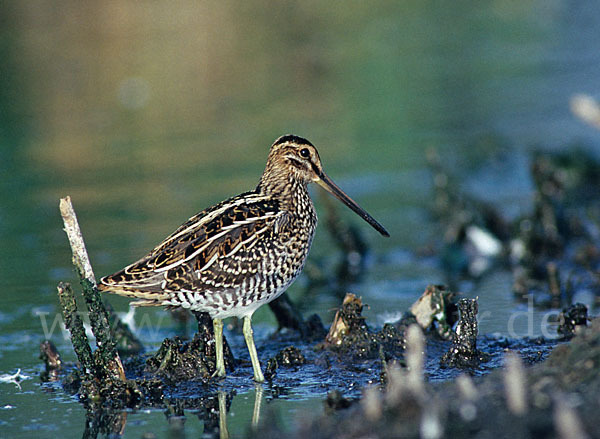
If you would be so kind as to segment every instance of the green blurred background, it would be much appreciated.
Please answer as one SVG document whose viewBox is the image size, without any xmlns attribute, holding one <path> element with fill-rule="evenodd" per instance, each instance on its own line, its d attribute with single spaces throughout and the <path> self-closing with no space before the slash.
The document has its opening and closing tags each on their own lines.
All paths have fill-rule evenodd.
<svg viewBox="0 0 600 439">
<path fill-rule="evenodd" d="M 69 251 L 58 212 L 58 197 L 72 196 L 97 276 L 108 274 L 141 256 L 191 215 L 208 205 L 256 186 L 272 141 L 283 133 L 305 136 L 318 147 L 326 170 L 334 180 L 390 230 L 391 240 L 383 240 L 343 209 L 343 216 L 363 228 L 375 255 L 368 274 L 355 291 L 375 306 L 370 312 L 404 308 L 415 299 L 421 287 L 443 276 L 431 264 L 422 266 L 410 255 L 439 237 L 427 214 L 432 184 L 425 168 L 425 150 L 436 147 L 446 164 L 466 174 L 478 195 L 510 208 L 526 205 L 530 187 L 514 157 L 534 147 L 563 148 L 578 142 L 598 154 L 600 133 L 576 119 L 569 111 L 569 100 L 574 93 L 598 95 L 600 88 L 600 4 L 593 0 L 455 1 L 290 2 L 173 2 L 117 0 L 94 2 L 32 0 L 0 2 L 0 373 L 14 372 L 19 366 L 32 375 L 40 370 L 37 345 L 43 336 L 39 313 L 57 313 L 56 285 L 59 280 L 74 280 Z M 26 437 L 36 423 L 19 413 L 29 408 L 40 414 L 40 430 L 46 434 L 57 426 L 77 434 L 84 420 L 70 420 L 65 413 L 81 410 L 77 404 L 56 405 L 52 397 L 40 404 L 36 378 L 23 382 L 25 392 L 1 383 L 0 404 L 17 407 L 0 411 L 0 433 Z M 310 258 L 333 258 L 335 252 L 322 225 Z M 314 299 L 313 306 L 327 324 L 338 298 Z M 498 172 L 478 172 L 479 164 L 497 158 Z M 127 310 L 127 300 L 109 299 L 121 310 Z M 58 346 L 68 354 L 69 344 L 56 335 Z M 269 322 L 268 310 L 260 317 Z"/>
</svg>

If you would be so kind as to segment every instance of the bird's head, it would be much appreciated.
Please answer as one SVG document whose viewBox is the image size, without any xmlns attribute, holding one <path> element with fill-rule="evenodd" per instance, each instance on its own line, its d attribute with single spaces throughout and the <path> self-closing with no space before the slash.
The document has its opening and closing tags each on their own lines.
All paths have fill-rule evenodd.
<svg viewBox="0 0 600 439">
<path fill-rule="evenodd" d="M 284 135 L 277 139 L 271 147 L 266 168 L 261 179 L 261 186 L 267 188 L 280 188 L 291 180 L 306 186 L 310 181 L 318 184 L 345 204 L 384 236 L 389 236 L 388 231 L 347 195 L 327 176 L 323 169 L 318 151 L 312 143 L 304 138 L 293 135 Z"/>
</svg>

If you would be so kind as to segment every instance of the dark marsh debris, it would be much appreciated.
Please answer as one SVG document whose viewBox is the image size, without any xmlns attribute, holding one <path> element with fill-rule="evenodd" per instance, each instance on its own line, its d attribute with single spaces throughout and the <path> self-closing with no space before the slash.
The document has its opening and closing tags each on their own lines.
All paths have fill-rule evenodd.
<svg viewBox="0 0 600 439">
<path fill-rule="evenodd" d="M 279 353 L 267 361 L 264 377 L 268 380 L 272 380 L 275 376 L 276 372 L 279 367 L 292 368 L 296 368 L 306 364 L 307 361 L 301 350 L 294 346 L 289 346 L 280 351 Z"/>
<path fill-rule="evenodd" d="M 174 383 L 199 379 L 209 379 L 214 369 L 214 355 L 212 360 L 205 356 L 206 345 L 205 341 L 201 335 L 196 334 L 191 341 L 185 341 L 178 337 L 165 339 L 156 353 L 146 361 L 146 366 L 145 371 L 151 374 L 164 378 L 167 382 Z"/>
<path fill-rule="evenodd" d="M 326 338 L 326 342 L 328 346 L 339 347 L 350 344 L 354 341 L 365 341 L 370 344 L 368 328 L 362 315 L 363 305 L 362 300 L 358 297 L 351 293 L 347 293 L 344 299 L 341 308 L 337 311 L 332 324 Z"/>
<path fill-rule="evenodd" d="M 385 359 L 399 357 L 403 351 L 404 341 L 403 334 L 393 325 L 387 324 L 379 331 L 374 331 L 369 328 L 362 314 L 363 306 L 362 299 L 349 292 L 344 299 L 342 305 L 336 313 L 332 324 L 324 342 L 319 346 L 345 357 L 359 360 L 379 358 L 383 355 Z"/>
<path fill-rule="evenodd" d="M 422 356 L 418 341 L 409 341 L 407 351 L 412 351 L 407 369 L 393 366 L 388 373 L 389 378 L 384 386 L 366 388 L 359 403 L 350 405 L 344 410 L 337 410 L 334 417 L 329 409 L 323 414 L 303 423 L 298 431 L 286 432 L 286 437 L 320 439 L 343 438 L 347 439 L 368 437 L 385 438 L 459 437 L 463 438 L 504 437 L 532 438 L 543 437 L 600 437 L 597 427 L 597 396 L 600 391 L 600 318 L 574 337 L 571 343 L 558 346 L 546 361 L 527 368 L 515 353 L 507 354 L 506 367 L 476 379 L 463 374 L 453 381 L 430 384 L 425 381 L 419 363 Z M 249 437 L 264 438 L 281 437 L 282 431 L 276 422 L 266 419 Z M 330 405 L 345 406 L 342 395 L 332 395 Z"/>
<path fill-rule="evenodd" d="M 331 413 L 340 410 L 346 409 L 350 407 L 354 404 L 359 401 L 359 399 L 353 398 L 348 398 L 343 395 L 341 391 L 337 390 L 329 391 L 325 400 L 325 413 Z"/>
<path fill-rule="evenodd" d="M 452 328 L 458 319 L 457 295 L 442 285 L 429 285 L 419 298 L 403 316 L 399 321 L 392 323 L 386 323 L 379 331 L 370 328 L 362 315 L 364 305 L 359 297 L 351 293 L 346 294 L 342 304 L 336 313 L 324 342 L 317 347 L 327 350 L 356 361 L 371 359 L 379 359 L 385 362 L 392 360 L 398 360 L 403 361 L 403 356 L 406 346 L 406 336 L 408 328 L 412 325 L 418 325 L 429 335 L 441 340 L 450 340 L 454 335 Z M 474 335 L 469 336 L 474 346 L 477 335 L 477 324 L 476 320 L 477 304 L 474 300 L 474 310 L 464 309 L 464 326 L 475 324 Z M 465 337 L 460 339 L 462 344 L 466 343 Z"/>
<path fill-rule="evenodd" d="M 442 227 L 443 247 L 439 249 L 442 264 L 447 274 L 447 283 L 453 288 L 463 277 L 477 279 L 481 277 L 494 267 L 501 265 L 506 262 L 506 249 L 509 244 L 511 236 L 511 225 L 492 204 L 470 196 L 461 189 L 459 181 L 455 178 L 445 169 L 440 155 L 434 150 L 430 150 L 427 155 L 428 163 L 431 170 L 434 184 L 434 200 L 432 213 Z"/>
<path fill-rule="evenodd" d="M 598 206 L 598 186 L 600 179 L 600 160 L 581 148 L 569 148 L 567 152 L 538 152 L 529 157 L 529 175 L 533 188 L 532 205 L 529 212 L 516 218 L 506 218 L 501 206 L 480 200 L 464 191 L 460 185 L 444 168 L 438 155 L 432 153 L 429 157 L 435 188 L 435 206 L 433 213 L 443 228 L 445 245 L 440 251 L 450 285 L 464 279 L 478 279 L 492 268 L 512 270 L 514 280 L 513 289 L 517 299 L 524 302 L 532 299 L 535 305 L 544 308 L 561 308 L 569 306 L 578 295 L 591 296 L 595 304 L 600 304 L 600 278 L 597 274 L 600 270 L 600 210 Z"/>
<path fill-rule="evenodd" d="M 456 328 L 452 335 L 452 344 L 449 350 L 441 357 L 440 364 L 443 367 L 470 368 L 476 368 L 483 362 L 487 361 L 488 355 L 477 349 L 478 325 L 477 319 L 478 309 L 477 299 L 471 299 L 463 298 L 458 301 L 458 306 L 460 317 Z"/>
<path fill-rule="evenodd" d="M 279 330 L 286 329 L 290 329 L 298 331 L 303 339 L 309 341 L 321 340 L 327 332 L 319 316 L 316 314 L 311 315 L 306 321 L 301 313 L 290 299 L 288 293 L 283 293 L 281 296 L 268 304 L 271 310 L 274 314 L 278 322 Z"/>
<path fill-rule="evenodd" d="M 59 353 L 55 345 L 49 340 L 45 340 L 40 345 L 40 354 L 39 358 L 45 363 L 45 371 L 43 372 L 41 377 L 42 381 L 54 381 L 58 380 L 63 364 Z"/>
<path fill-rule="evenodd" d="M 306 359 L 302 353 L 298 348 L 293 346 L 289 346 L 278 353 L 275 357 L 279 365 L 286 367 L 293 367 L 300 366 L 306 363 Z"/>
<path fill-rule="evenodd" d="M 559 315 L 559 325 L 556 331 L 565 339 L 570 339 L 575 335 L 577 330 L 583 327 L 587 326 L 589 320 L 587 307 L 584 304 L 576 303 L 562 310 L 562 311 Z"/>
<path fill-rule="evenodd" d="M 216 369 L 216 357 L 212 319 L 207 313 L 195 312 L 194 315 L 198 323 L 198 330 L 191 341 L 184 341 L 179 337 L 165 339 L 156 353 L 146 360 L 145 372 L 159 377 L 172 384 L 183 381 L 200 380 L 209 380 Z M 223 339 L 225 368 L 230 371 L 234 370 L 236 362 L 225 335 Z"/>
<path fill-rule="evenodd" d="M 599 301 L 600 279 L 596 274 L 600 268 L 600 241 L 598 231 L 600 220 L 600 211 L 597 206 L 600 175 L 600 162 L 582 149 L 567 153 L 536 153 L 532 159 L 530 171 L 535 190 L 533 209 L 531 214 L 516 220 L 514 241 L 520 249 L 514 256 L 513 269 L 515 280 L 514 286 L 515 294 L 523 300 L 533 294 L 538 305 L 560 308 L 569 306 L 578 292 L 595 291 L 595 302 Z"/>
</svg>

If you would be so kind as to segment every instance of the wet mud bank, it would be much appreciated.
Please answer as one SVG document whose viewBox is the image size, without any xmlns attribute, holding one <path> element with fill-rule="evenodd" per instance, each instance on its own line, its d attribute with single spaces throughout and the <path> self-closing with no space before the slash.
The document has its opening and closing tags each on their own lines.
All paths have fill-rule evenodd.
<svg viewBox="0 0 600 439">
<path fill-rule="evenodd" d="M 207 434 L 222 437 L 231 401 L 239 391 L 245 392 L 255 386 L 256 396 L 255 408 L 249 431 L 257 437 L 280 437 L 288 431 L 267 415 L 261 417 L 261 401 L 279 398 L 304 386 L 307 381 L 319 382 L 310 392 L 324 395 L 324 416 L 295 434 L 302 438 L 305 433 L 316 434 L 311 428 L 318 430 L 318 437 L 350 437 L 362 435 L 364 425 L 380 429 L 381 437 L 386 437 L 396 423 L 406 423 L 403 418 L 394 418 L 396 409 L 404 416 L 408 404 L 413 422 L 433 403 L 442 419 L 448 419 L 449 409 L 444 409 L 438 399 L 448 391 L 443 384 L 433 385 L 427 382 L 442 382 L 451 378 L 483 375 L 501 366 L 507 350 L 515 350 L 523 355 L 518 365 L 538 363 L 548 356 L 556 342 L 545 340 L 512 340 L 477 336 L 477 300 L 463 298 L 444 287 L 430 285 L 410 310 L 398 321 L 375 329 L 362 315 L 364 304 L 359 297 L 347 293 L 328 331 L 317 341 L 299 331 L 287 331 L 274 334 L 268 341 L 269 349 L 260 351 L 270 357 L 266 364 L 266 384 L 254 385 L 249 380 L 250 359 L 234 358 L 231 348 L 226 348 L 227 379 L 212 378 L 215 366 L 214 341 L 209 320 L 198 314 L 199 330 L 192 340 L 166 339 L 154 354 L 120 355 L 125 375 L 121 380 L 110 379 L 103 363 L 92 354 L 92 366 L 84 367 L 85 353 L 79 365 L 64 365 L 54 347 L 46 342 L 41 346 L 47 370 L 46 379 L 60 382 L 66 391 L 77 395 L 87 409 L 86 437 L 96 437 L 100 434 L 121 434 L 126 425 L 126 410 L 155 409 L 163 410 L 176 438 L 180 420 L 192 414 L 203 420 Z M 82 350 L 75 336 L 73 340 L 75 351 Z M 344 435 L 336 436 L 333 431 L 345 431 Z M 367 421 L 354 417 L 367 415 Z"/>
<path fill-rule="evenodd" d="M 535 192 L 532 212 L 508 220 L 497 207 L 465 195 L 435 160 L 431 166 L 436 180 L 436 217 L 445 232 L 439 259 L 447 268 L 447 285 L 430 285 L 423 291 L 415 291 L 415 301 L 399 320 L 377 327 L 362 315 L 365 304 L 358 294 L 340 294 L 346 278 L 359 278 L 366 249 L 359 232 L 340 226 L 334 210 L 328 212 L 331 222 L 347 232 L 333 237 L 345 256 L 332 283 L 341 303 L 332 322 L 327 326 L 315 315 L 305 318 L 285 294 L 270 305 L 280 328 L 269 336 L 263 335 L 257 343 L 267 382 L 256 386 L 251 380 L 251 364 L 238 329 L 229 330 L 224 344 L 227 378 L 215 379 L 215 351 L 212 325 L 208 316 L 197 313 L 198 332 L 191 340 L 180 338 L 165 339 L 158 351 L 144 354 L 142 345 L 101 301 L 90 270 L 72 242 L 75 264 L 80 274 L 87 309 L 96 317 L 92 324 L 97 348 L 91 346 L 78 315 L 72 287 L 60 283 L 58 295 L 79 364 L 65 364 L 53 344 L 45 341 L 40 347 L 40 356 L 46 365 L 42 380 L 59 383 L 66 392 L 77 395 L 87 410 L 85 437 L 123 434 L 129 411 L 148 409 L 163 411 L 172 437 L 182 437 L 185 417 L 196 416 L 203 421 L 206 436 L 227 437 L 227 414 L 237 393 L 255 392 L 254 411 L 247 430 L 250 437 L 446 437 L 496 437 L 498 431 L 514 437 L 600 437 L 594 424 L 600 385 L 600 323 L 591 317 L 600 293 L 600 212 L 597 194 L 589 190 L 600 181 L 600 167 L 593 159 L 578 160 L 558 155 L 533 155 L 530 169 Z M 475 297 L 477 281 L 498 268 L 512 272 L 514 281 L 513 294 L 517 303 L 531 297 L 534 307 L 562 310 L 555 321 L 557 338 L 511 338 L 479 334 L 477 317 L 480 307 Z M 323 412 L 306 421 L 295 432 L 273 411 L 263 410 L 263 402 L 295 395 L 323 399 Z M 464 278 L 475 286 L 469 297 L 454 291 Z M 324 274 L 307 267 L 309 282 L 323 282 Z"/>
<path fill-rule="evenodd" d="M 383 384 L 365 387 L 360 400 L 350 403 L 337 393 L 327 400 L 328 410 L 294 432 L 286 432 L 287 437 L 340 438 L 379 437 L 384 438 L 407 437 L 497 437 L 500 431 L 503 437 L 600 437 L 597 428 L 597 396 L 600 389 L 600 320 L 595 319 L 590 327 L 580 329 L 571 342 L 557 346 L 544 362 L 527 366 L 517 351 L 505 351 L 504 366 L 483 377 L 472 377 L 468 371 L 462 373 L 454 380 L 441 383 L 429 383 L 423 373 L 422 360 L 423 339 L 418 329 L 408 336 L 407 367 L 396 364 L 386 366 L 387 378 Z M 282 437 L 283 427 L 273 419 L 262 423 L 252 437 L 269 438 Z"/>
</svg>

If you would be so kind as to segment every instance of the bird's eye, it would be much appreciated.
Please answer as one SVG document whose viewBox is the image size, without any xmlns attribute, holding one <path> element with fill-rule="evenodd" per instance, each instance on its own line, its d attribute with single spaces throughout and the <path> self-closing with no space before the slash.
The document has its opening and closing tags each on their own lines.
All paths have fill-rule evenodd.
<svg viewBox="0 0 600 439">
<path fill-rule="evenodd" d="M 304 148 L 300 150 L 300 153 L 301 157 L 305 158 L 309 158 L 310 156 L 310 151 L 306 148 Z"/>
</svg>

